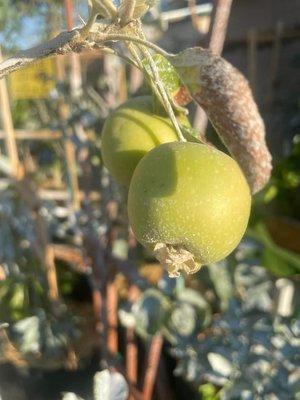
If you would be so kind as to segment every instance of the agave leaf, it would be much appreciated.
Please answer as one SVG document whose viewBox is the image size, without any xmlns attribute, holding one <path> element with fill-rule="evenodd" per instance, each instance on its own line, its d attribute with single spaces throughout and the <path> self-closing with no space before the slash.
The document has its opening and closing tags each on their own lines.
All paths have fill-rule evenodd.
<svg viewBox="0 0 300 400">
<path fill-rule="evenodd" d="M 128 385 L 123 375 L 118 372 L 111 372 L 107 369 L 100 372 L 97 372 L 94 377 L 94 400 L 127 400 L 129 393 Z"/>
<path fill-rule="evenodd" d="M 231 374 L 232 370 L 232 366 L 230 361 L 228 361 L 225 357 L 220 354 L 212 352 L 211 352 L 207 354 L 208 360 L 211 365 L 212 369 L 217 372 L 226 377 L 227 377 Z"/>
<path fill-rule="evenodd" d="M 145 338 L 149 338 L 157 333 L 162 330 L 165 325 L 170 308 L 170 303 L 167 297 L 162 294 L 159 290 L 153 289 L 147 289 L 143 294 L 136 303 L 132 306 L 132 312 L 135 318 L 136 330 L 138 334 Z"/>
<path fill-rule="evenodd" d="M 81 397 L 72 392 L 64 392 L 62 395 L 62 400 L 84 400 Z"/>
</svg>

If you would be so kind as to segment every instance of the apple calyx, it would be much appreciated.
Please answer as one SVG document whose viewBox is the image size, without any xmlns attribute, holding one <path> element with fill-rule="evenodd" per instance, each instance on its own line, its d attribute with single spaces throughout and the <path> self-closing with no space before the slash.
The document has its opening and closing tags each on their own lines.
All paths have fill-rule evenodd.
<svg viewBox="0 0 300 400">
<path fill-rule="evenodd" d="M 162 243 L 157 243 L 154 248 L 154 255 L 162 265 L 168 272 L 170 278 L 180 277 L 180 271 L 182 270 L 189 274 L 193 274 L 197 272 L 201 268 L 201 264 L 197 263 L 194 258 L 194 255 L 183 247 L 179 245 L 173 245 Z"/>
</svg>

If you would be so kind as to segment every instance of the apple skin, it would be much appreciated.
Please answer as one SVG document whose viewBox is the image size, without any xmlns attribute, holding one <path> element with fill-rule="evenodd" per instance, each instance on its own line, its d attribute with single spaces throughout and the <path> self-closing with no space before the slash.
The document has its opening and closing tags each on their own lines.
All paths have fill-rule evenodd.
<svg viewBox="0 0 300 400">
<path fill-rule="evenodd" d="M 106 119 L 102 132 L 102 137 L 101 152 L 104 164 L 116 180 L 120 183 L 129 186 L 130 181 L 135 168 L 142 157 L 154 147 L 164 143 L 177 141 L 178 139 L 176 132 L 169 118 L 168 117 L 153 113 L 153 100 L 152 96 L 139 96 L 124 103 Z M 185 125 L 190 126 L 189 122 L 186 116 L 179 116 L 178 121 Z"/>
<path fill-rule="evenodd" d="M 234 250 L 240 241 L 246 229 L 249 218 L 251 203 L 250 189 L 238 164 L 229 156 L 211 146 L 188 142 L 165 143 L 150 151 L 139 163 L 134 172 L 129 189 L 128 204 L 128 214 L 130 223 L 136 237 L 144 246 L 153 250 L 157 244 L 171 245 L 174 251 L 182 249 L 192 254 L 195 261 L 199 266 L 193 270 L 188 268 L 180 268 L 192 273 L 199 269 L 200 265 L 216 262 L 224 258 Z M 177 272 L 171 276 L 178 276 Z"/>
</svg>

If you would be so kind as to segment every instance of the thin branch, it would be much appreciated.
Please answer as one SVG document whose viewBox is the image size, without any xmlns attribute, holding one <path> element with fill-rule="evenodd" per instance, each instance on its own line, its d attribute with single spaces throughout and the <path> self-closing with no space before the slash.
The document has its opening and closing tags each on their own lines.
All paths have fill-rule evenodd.
<svg viewBox="0 0 300 400">
<path fill-rule="evenodd" d="M 66 54 L 72 51 L 78 51 L 82 44 L 82 43 L 78 29 L 75 29 L 69 32 L 65 31 L 60 33 L 59 35 L 47 42 L 26 50 L 18 52 L 16 55 L 0 63 L 0 79 L 12 72 L 43 58 L 58 54 Z"/>
<path fill-rule="evenodd" d="M 167 58 L 173 55 L 169 53 L 153 43 L 143 39 L 136 37 L 123 34 L 102 34 L 102 37 L 99 37 L 99 40 L 104 41 L 102 42 L 119 40 L 127 42 L 126 41 L 135 43 L 143 45 L 148 48 L 153 50 L 158 53 Z"/>
<path fill-rule="evenodd" d="M 141 44 L 168 58 L 171 54 L 165 51 L 158 46 L 146 40 L 122 34 L 104 34 L 98 29 L 94 32 L 92 32 L 92 39 L 90 38 L 85 39 L 81 34 L 84 30 L 84 26 L 82 29 L 74 29 L 68 32 L 64 31 L 54 38 L 47 42 L 26 50 L 18 52 L 16 55 L 0 63 L 0 79 L 12 72 L 17 70 L 38 60 L 49 56 L 66 54 L 72 52 L 79 52 L 85 49 L 91 49 L 109 41 L 125 41 Z"/>
</svg>

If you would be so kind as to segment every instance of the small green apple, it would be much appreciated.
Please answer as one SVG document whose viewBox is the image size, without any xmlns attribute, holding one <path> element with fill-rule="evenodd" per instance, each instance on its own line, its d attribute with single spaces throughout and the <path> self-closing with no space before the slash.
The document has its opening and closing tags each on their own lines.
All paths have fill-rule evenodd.
<svg viewBox="0 0 300 400">
<path fill-rule="evenodd" d="M 160 145 L 149 152 L 139 163 L 134 172 L 129 189 L 128 206 L 128 213 L 131 226 L 138 240 L 148 248 L 152 249 L 160 262 L 166 266 L 170 276 L 178 276 L 181 269 L 189 273 L 198 271 L 201 265 L 215 262 L 224 258 L 235 249 L 244 234 L 249 218 L 251 203 L 250 189 L 238 164 L 229 156 L 211 146 L 187 142 L 175 142 Z"/>
<path fill-rule="evenodd" d="M 170 120 L 167 116 L 153 113 L 153 98 L 150 96 L 142 96 L 131 99 L 123 104 L 106 119 L 102 132 L 102 140 L 101 151 L 104 164 L 116 180 L 125 185 L 129 185 L 134 169 L 142 157 L 153 148 L 163 143 L 177 141 L 178 139 L 176 132 Z M 186 116 L 179 116 L 178 121 L 184 125 L 190 126 Z"/>
</svg>

